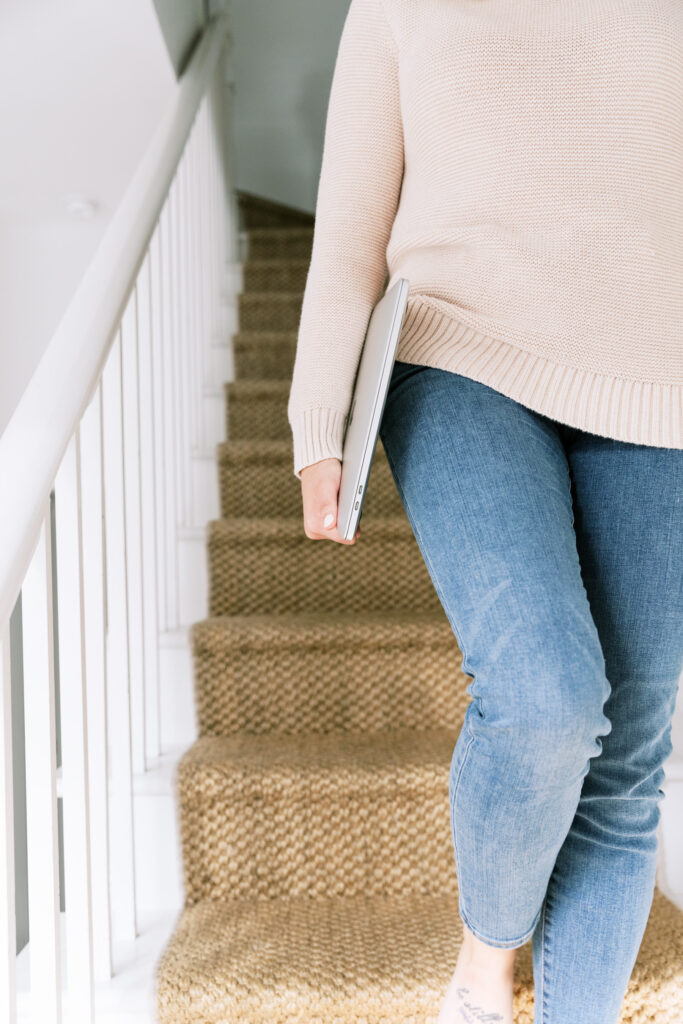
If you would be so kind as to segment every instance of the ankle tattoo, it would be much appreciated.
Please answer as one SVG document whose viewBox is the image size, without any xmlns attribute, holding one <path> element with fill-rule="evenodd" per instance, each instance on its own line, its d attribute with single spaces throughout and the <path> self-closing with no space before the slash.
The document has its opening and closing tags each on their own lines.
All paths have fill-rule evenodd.
<svg viewBox="0 0 683 1024">
<path fill-rule="evenodd" d="M 486 1013 L 481 1006 L 473 1005 L 464 998 L 469 994 L 469 989 L 461 987 L 456 990 L 457 996 L 461 1002 L 459 1008 L 464 1021 L 468 1024 L 493 1024 L 493 1022 L 499 1022 L 504 1020 L 503 1015 L 496 1013 Z"/>
</svg>

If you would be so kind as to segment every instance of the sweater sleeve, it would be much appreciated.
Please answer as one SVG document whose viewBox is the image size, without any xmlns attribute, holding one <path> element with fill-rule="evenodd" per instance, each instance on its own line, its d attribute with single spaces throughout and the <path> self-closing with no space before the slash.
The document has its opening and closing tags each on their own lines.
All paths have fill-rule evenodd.
<svg viewBox="0 0 683 1024">
<path fill-rule="evenodd" d="M 329 97 L 310 262 L 302 301 L 294 366 L 288 402 L 288 418 L 293 435 L 294 473 L 301 480 L 301 468 L 328 457 L 341 458 L 343 436 L 357 367 L 372 307 L 380 299 L 387 275 L 386 252 L 401 189 L 404 157 L 396 46 L 382 0 L 351 0 L 341 35 Z"/>
</svg>

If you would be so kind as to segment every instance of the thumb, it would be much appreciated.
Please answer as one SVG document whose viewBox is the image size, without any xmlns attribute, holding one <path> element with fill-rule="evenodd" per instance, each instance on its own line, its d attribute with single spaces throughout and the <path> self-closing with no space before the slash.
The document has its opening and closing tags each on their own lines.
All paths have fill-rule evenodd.
<svg viewBox="0 0 683 1024">
<path fill-rule="evenodd" d="M 319 506 L 319 515 L 324 529 L 329 530 L 333 529 L 336 521 L 337 511 L 337 496 L 334 484 L 331 480 L 326 482 Z"/>
</svg>

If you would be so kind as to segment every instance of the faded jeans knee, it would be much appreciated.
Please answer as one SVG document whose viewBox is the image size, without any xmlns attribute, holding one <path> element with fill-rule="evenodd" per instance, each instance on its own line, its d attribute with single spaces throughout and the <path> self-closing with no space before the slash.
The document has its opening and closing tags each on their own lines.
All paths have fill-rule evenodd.
<svg viewBox="0 0 683 1024">
<path fill-rule="evenodd" d="M 496 665 L 481 657 L 469 690 L 473 699 L 466 712 L 464 734 L 473 738 L 483 764 L 497 765 L 520 785 L 532 787 L 562 787 L 583 777 L 589 769 L 589 760 L 602 752 L 601 737 L 608 735 L 613 727 L 603 708 L 612 690 L 605 674 L 601 650 L 587 645 L 582 652 L 565 643 L 553 643 L 546 635 L 542 638 L 528 636 L 515 645 L 514 656 L 498 657 Z M 454 756 L 454 767 L 460 758 Z"/>
<path fill-rule="evenodd" d="M 611 689 L 598 660 L 589 656 L 580 665 L 577 657 L 551 657 L 549 644 L 543 657 L 509 659 L 485 671 L 484 664 L 468 689 L 472 695 L 451 761 L 449 788 L 452 833 L 462 919 L 485 940 L 512 945 L 526 940 L 535 927 L 552 866 L 574 816 L 590 759 L 602 753 L 601 737 L 610 733 L 612 725 L 602 709 Z M 509 896 L 514 883 L 514 900 Z"/>
</svg>

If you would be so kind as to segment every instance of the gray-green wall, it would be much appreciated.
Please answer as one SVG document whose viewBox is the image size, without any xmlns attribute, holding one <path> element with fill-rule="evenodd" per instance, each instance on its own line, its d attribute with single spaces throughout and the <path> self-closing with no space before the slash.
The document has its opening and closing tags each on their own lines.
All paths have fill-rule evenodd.
<svg viewBox="0 0 683 1024">
<path fill-rule="evenodd" d="M 235 187 L 311 212 L 314 211 L 323 145 L 325 119 L 336 55 L 349 0 L 286 0 L 274 5 L 271 0 L 231 0 L 234 43 L 230 59 L 235 84 L 233 126 Z"/>
</svg>

